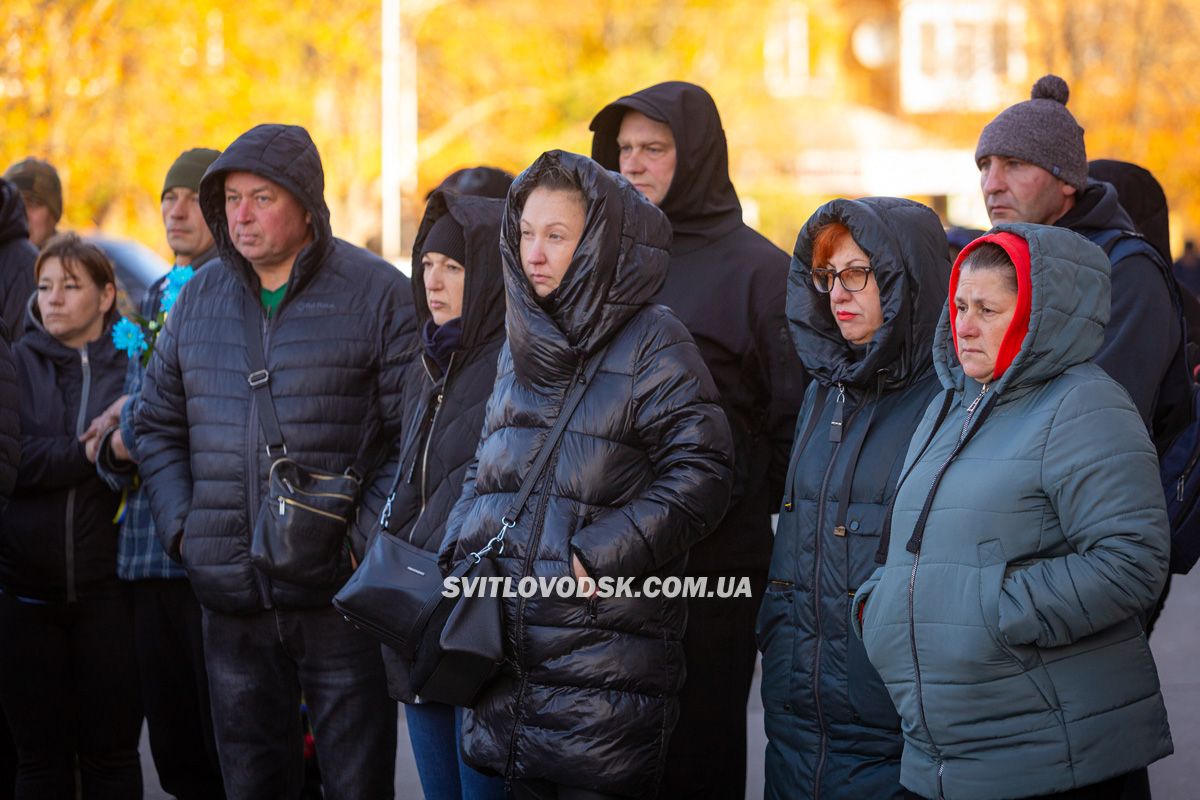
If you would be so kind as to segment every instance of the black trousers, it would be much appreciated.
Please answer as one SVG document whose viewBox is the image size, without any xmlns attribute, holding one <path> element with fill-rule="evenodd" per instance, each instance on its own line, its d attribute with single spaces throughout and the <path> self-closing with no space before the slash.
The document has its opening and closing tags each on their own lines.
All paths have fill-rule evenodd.
<svg viewBox="0 0 1200 800">
<path fill-rule="evenodd" d="M 602 793 L 579 788 L 562 786 L 542 781 L 533 781 L 520 780 L 508 782 L 506 789 L 512 800 L 624 800 L 621 796 Z"/>
<path fill-rule="evenodd" d="M 5 715 L 0 706 L 0 800 L 13 800 L 16 778 L 17 760 L 16 751 Z"/>
<path fill-rule="evenodd" d="M 1120 800 L 1128 777 L 1136 772 L 1114 777 L 1102 782 L 1064 792 L 1030 798 L 1028 800 Z"/>
<path fill-rule="evenodd" d="M 85 597 L 72 604 L 35 604 L 22 601 L 7 593 L 0 596 L 0 698 L 19 754 L 15 797 L 19 800 L 76 800 L 76 757 L 84 800 L 137 800 L 143 796 L 138 746 L 142 717 L 134 647 L 132 600 L 126 586 L 110 593 Z"/>
<path fill-rule="evenodd" d="M 225 797 L 214 738 L 204 657 L 200 607 L 187 579 L 137 581 L 132 583 L 137 660 L 144 709 L 149 731 L 150 748 L 163 790 L 179 800 L 221 800 Z"/>
<path fill-rule="evenodd" d="M 680 697 L 680 715 L 669 744 L 665 775 L 658 795 L 665 800 L 694 800 L 705 797 L 714 800 L 737 800 L 746 796 L 747 706 L 757 651 L 754 633 L 758 609 L 766 583 L 766 571 L 744 572 L 732 571 L 719 575 L 739 582 L 742 577 L 750 579 L 752 598 L 688 598 L 688 623 L 684 641 L 688 677 Z M 718 575 L 708 577 L 709 586 L 715 588 Z"/>
</svg>

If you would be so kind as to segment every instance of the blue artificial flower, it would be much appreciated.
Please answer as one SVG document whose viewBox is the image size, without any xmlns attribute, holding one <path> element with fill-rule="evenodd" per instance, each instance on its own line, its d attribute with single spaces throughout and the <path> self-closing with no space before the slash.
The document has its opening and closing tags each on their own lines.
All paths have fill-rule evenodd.
<svg viewBox="0 0 1200 800">
<path fill-rule="evenodd" d="M 114 344 L 117 349 L 125 352 L 130 359 L 136 358 L 148 349 L 149 344 L 141 327 L 129 319 L 121 318 L 113 328 L 112 336 Z"/>
<path fill-rule="evenodd" d="M 194 269 L 190 266 L 173 268 L 167 277 L 160 303 L 160 311 L 165 314 L 169 312 L 175 303 L 182 288 L 194 276 Z"/>
</svg>

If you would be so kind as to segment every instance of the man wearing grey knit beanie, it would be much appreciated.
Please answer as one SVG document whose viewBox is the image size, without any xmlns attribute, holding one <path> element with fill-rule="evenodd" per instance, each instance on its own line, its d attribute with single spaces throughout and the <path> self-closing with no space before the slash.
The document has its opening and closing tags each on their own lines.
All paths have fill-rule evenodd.
<svg viewBox="0 0 1200 800">
<path fill-rule="evenodd" d="M 1068 109 L 1068 84 L 1057 75 L 1045 75 L 1034 84 L 1030 99 L 1007 108 L 983 129 L 975 155 L 985 202 L 992 225 L 1019 222 L 1059 226 L 1075 231 L 1103 248 L 1111 260 L 1111 311 L 1103 342 L 1093 360 L 1128 391 L 1160 451 L 1190 421 L 1190 391 L 1176 287 L 1170 271 L 1135 232 L 1137 228 L 1119 202 L 1113 185 L 1089 178 L 1083 129 Z"/>
</svg>

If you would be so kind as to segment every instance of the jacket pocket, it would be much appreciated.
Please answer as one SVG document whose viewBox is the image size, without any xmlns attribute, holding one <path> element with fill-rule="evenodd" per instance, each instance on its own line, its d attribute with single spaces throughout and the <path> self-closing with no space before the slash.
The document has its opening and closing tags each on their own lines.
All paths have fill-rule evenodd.
<svg viewBox="0 0 1200 800">
<path fill-rule="evenodd" d="M 795 671 L 792 666 L 795 632 L 795 622 L 792 616 L 796 593 L 794 585 L 790 581 L 770 580 L 760 606 L 756 626 L 756 640 L 762 655 L 762 677 L 761 690 L 764 708 L 768 712 L 791 712 L 790 694 Z"/>
</svg>

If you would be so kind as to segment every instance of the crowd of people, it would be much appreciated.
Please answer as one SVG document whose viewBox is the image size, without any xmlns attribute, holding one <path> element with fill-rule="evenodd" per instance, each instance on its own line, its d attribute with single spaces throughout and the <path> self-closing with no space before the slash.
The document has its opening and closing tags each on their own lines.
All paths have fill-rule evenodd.
<svg viewBox="0 0 1200 800">
<path fill-rule="evenodd" d="M 412 252 L 412 277 L 333 235 L 319 152 L 302 127 L 257 125 L 223 149 L 188 148 L 167 169 L 159 200 L 174 266 L 123 319 L 112 264 L 94 244 L 55 229 L 64 203 L 55 168 L 33 157 L 11 166 L 0 189 L 0 799 L 140 798 L 138 739 L 144 717 L 162 789 L 177 798 L 308 797 L 318 766 L 321 797 L 392 798 L 399 708 L 428 799 L 743 798 L 746 784 L 747 706 L 757 653 L 761 653 L 768 798 L 1106 799 L 1150 797 L 1145 768 L 1173 747 L 1147 634 L 1166 594 L 1171 535 L 1158 460 L 1193 419 L 1194 247 L 1171 269 L 1164 194 L 1150 173 L 1126 162 L 1089 161 L 1064 81 L 1048 75 L 983 129 L 975 154 L 992 230 L 950 237 L 932 209 L 906 198 L 833 199 L 803 223 L 790 257 L 744 223 L 717 106 L 701 86 L 669 81 L 614 100 L 593 117 L 591 155 L 546 151 L 516 177 L 485 166 L 456 172 L 429 196 Z M 435 553 L 445 573 L 493 546 L 503 520 L 503 546 L 490 557 L 506 579 L 735 579 L 752 587 L 745 596 L 506 596 L 500 606 L 504 660 L 470 709 L 423 698 L 411 658 L 348 623 L 330 602 L 380 535 Z M 261 553 L 265 514 L 304 528 L 275 489 L 281 467 L 358 481 L 357 509 L 318 570 L 288 571 Z"/>
</svg>

